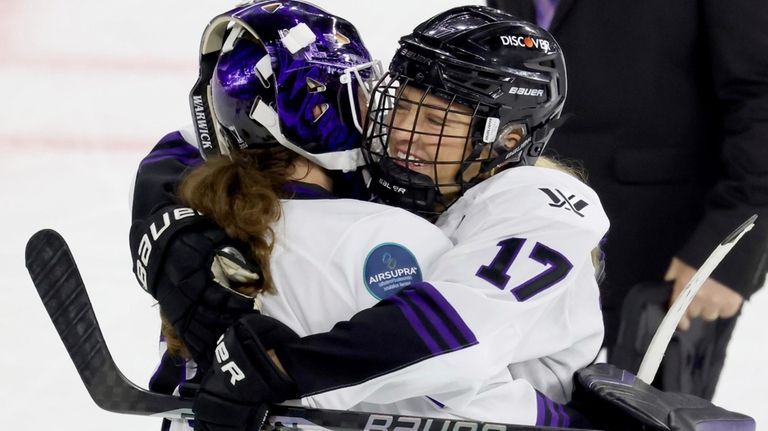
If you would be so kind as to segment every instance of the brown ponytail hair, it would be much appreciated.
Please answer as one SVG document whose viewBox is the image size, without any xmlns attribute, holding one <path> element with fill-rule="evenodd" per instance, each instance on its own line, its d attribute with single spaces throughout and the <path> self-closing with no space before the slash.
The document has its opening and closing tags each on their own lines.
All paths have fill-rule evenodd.
<svg viewBox="0 0 768 431">
<path fill-rule="evenodd" d="M 274 234 L 271 225 L 279 220 L 282 214 L 280 200 L 284 194 L 283 189 L 294 171 L 294 163 L 300 155 L 282 147 L 254 150 L 235 151 L 231 158 L 223 157 L 212 159 L 190 171 L 179 186 L 177 194 L 182 204 L 200 211 L 222 228 L 229 237 L 249 246 L 251 256 L 261 269 L 262 277 L 259 285 L 241 285 L 234 288 L 242 293 L 253 297 L 264 291 L 274 291 L 270 268 L 270 257 L 274 244 Z M 162 330 L 169 353 L 188 358 L 189 354 L 175 330 L 162 315 Z"/>
</svg>

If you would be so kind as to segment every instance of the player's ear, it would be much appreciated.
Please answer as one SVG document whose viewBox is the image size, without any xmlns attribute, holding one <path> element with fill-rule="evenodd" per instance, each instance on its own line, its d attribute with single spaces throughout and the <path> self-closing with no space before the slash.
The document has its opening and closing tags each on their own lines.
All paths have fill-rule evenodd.
<svg viewBox="0 0 768 431">
<path fill-rule="evenodd" d="M 504 128 L 497 140 L 498 149 L 507 152 L 513 149 L 522 142 L 526 134 L 524 125 L 514 124 Z"/>
</svg>

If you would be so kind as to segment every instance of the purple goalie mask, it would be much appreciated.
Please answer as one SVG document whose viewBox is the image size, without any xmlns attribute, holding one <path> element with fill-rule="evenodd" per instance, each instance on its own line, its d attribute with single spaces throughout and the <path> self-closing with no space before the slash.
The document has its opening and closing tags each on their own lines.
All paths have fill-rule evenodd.
<svg viewBox="0 0 768 431">
<path fill-rule="evenodd" d="M 381 64 L 372 60 L 355 27 L 346 20 L 332 15 L 313 5 L 297 1 L 263 1 L 248 3 L 213 19 L 205 31 L 201 45 L 200 77 L 189 97 L 201 150 L 205 156 L 223 154 L 233 151 L 283 145 L 327 169 L 351 171 L 364 163 L 359 148 L 363 136 L 359 107 L 366 104 L 370 96 L 370 87 L 381 74 Z"/>
</svg>

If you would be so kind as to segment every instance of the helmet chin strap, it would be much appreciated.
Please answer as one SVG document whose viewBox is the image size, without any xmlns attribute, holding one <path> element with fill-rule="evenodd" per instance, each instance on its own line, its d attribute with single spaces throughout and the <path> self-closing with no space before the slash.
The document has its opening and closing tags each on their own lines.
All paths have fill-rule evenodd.
<svg viewBox="0 0 768 431">
<path fill-rule="evenodd" d="M 345 172 L 350 172 L 366 164 L 361 151 L 359 148 L 343 151 L 319 154 L 313 154 L 292 143 L 282 134 L 279 124 L 279 118 L 277 113 L 272 107 L 260 100 L 254 106 L 250 114 L 250 118 L 257 122 L 267 129 L 274 138 L 283 146 L 297 153 L 316 164 L 326 169 L 333 170 L 339 170 Z"/>
<path fill-rule="evenodd" d="M 409 170 L 396 164 L 389 157 L 382 157 L 377 163 L 369 168 L 377 172 L 372 179 L 370 187 L 373 193 L 386 203 L 402 208 L 428 218 L 439 214 L 436 208 L 442 196 L 435 183 L 429 176 Z"/>
</svg>

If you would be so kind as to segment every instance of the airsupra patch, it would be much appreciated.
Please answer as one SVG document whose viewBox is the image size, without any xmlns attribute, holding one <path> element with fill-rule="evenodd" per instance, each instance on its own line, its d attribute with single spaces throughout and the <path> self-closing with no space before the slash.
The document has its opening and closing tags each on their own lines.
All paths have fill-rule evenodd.
<svg viewBox="0 0 768 431">
<path fill-rule="evenodd" d="M 370 294 L 380 300 L 384 299 L 396 293 L 401 289 L 409 285 L 423 281 L 422 273 L 416 258 L 409 250 L 400 244 L 392 243 L 384 243 L 375 247 L 368 255 L 365 261 L 363 275 L 365 285 Z"/>
</svg>

